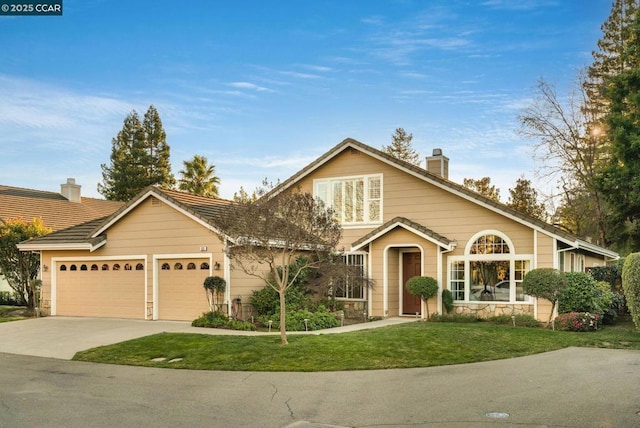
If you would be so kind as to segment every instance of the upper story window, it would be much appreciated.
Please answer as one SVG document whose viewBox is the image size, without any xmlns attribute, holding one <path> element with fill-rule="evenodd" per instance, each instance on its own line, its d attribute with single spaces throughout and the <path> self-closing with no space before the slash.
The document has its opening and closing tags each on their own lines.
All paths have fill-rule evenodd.
<svg viewBox="0 0 640 428">
<path fill-rule="evenodd" d="M 356 224 L 378 223 L 382 221 L 382 174 L 353 177 L 348 177 L 314 180 L 314 195 L 333 209 L 337 220 L 343 225 Z"/>
</svg>

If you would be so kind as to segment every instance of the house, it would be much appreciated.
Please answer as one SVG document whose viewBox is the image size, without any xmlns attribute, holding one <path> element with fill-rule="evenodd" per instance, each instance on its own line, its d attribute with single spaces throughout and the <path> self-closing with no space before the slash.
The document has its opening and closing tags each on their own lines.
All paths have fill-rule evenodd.
<svg viewBox="0 0 640 428">
<path fill-rule="evenodd" d="M 28 221 L 38 218 L 42 219 L 45 226 L 56 231 L 112 214 L 124 204 L 120 202 L 85 197 L 81 197 L 81 186 L 72 178 L 68 178 L 66 183 L 61 184 L 60 193 L 0 185 L 0 221 L 18 217 Z M 0 275 L 0 291 L 13 291 L 1 276 Z"/>
<path fill-rule="evenodd" d="M 531 268 L 550 267 L 571 271 L 604 264 L 619 257 L 616 253 L 581 239 L 551 225 L 518 212 L 448 180 L 449 160 L 439 149 L 426 159 L 426 169 L 397 159 L 353 139 L 346 139 L 274 189 L 272 195 L 298 187 L 331 205 L 343 227 L 343 237 L 336 251 L 342 253 L 345 261 L 363 271 L 375 284 L 364 288 L 360 282 L 348 283 L 333 290 L 334 297 L 345 302 L 346 311 L 384 317 L 424 316 L 426 309 L 423 302 L 406 292 L 404 285 L 411 276 L 424 275 L 436 278 L 440 288 L 452 291 L 456 312 L 485 316 L 520 313 L 530 314 L 541 320 L 547 320 L 551 307 L 549 302 L 525 295 L 522 290 L 522 279 Z M 44 266 L 42 298 L 45 310 L 54 315 L 121 317 L 149 319 L 192 320 L 208 309 L 202 285 L 208 275 L 222 276 L 227 282 L 226 297 L 228 310 L 242 318 L 249 317 L 251 291 L 265 286 L 260 281 L 233 267 L 217 234 L 216 219 L 230 214 L 231 202 L 151 187 L 147 189 L 107 219 L 93 221 L 20 244 L 22 250 L 41 251 Z M 443 312 L 441 296 L 429 302 L 429 313 Z"/>
</svg>

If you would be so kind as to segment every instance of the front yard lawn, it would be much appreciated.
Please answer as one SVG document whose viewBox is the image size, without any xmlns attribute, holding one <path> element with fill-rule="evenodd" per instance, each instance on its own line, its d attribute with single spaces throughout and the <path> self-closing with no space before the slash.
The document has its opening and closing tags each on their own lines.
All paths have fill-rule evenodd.
<svg viewBox="0 0 640 428">
<path fill-rule="evenodd" d="M 640 333 L 633 330 L 633 325 L 625 324 L 585 333 L 563 332 L 532 328 L 514 328 L 509 326 L 480 323 L 470 324 L 418 322 L 369 330 L 339 334 L 311 335 L 289 335 L 289 346 L 282 346 L 278 335 L 253 336 L 215 336 L 195 334 L 164 333 L 80 352 L 74 356 L 74 360 L 139 366 L 207 370 L 272 371 L 329 371 L 424 367 L 494 360 L 522 356 L 574 346 L 626 349 L 640 349 Z M 163 361 L 153 361 L 162 357 Z"/>
</svg>

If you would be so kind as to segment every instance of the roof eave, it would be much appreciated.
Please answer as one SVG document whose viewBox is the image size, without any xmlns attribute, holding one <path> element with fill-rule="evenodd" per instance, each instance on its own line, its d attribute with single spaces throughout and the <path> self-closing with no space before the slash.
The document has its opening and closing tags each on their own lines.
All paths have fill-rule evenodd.
<svg viewBox="0 0 640 428">
<path fill-rule="evenodd" d="M 17 248 L 21 251 L 72 251 L 76 250 L 81 251 L 87 251 L 92 252 L 100 248 L 107 243 L 106 239 L 95 243 L 86 242 L 80 243 L 53 243 L 49 244 L 39 243 L 25 243 L 17 244 Z"/>
</svg>

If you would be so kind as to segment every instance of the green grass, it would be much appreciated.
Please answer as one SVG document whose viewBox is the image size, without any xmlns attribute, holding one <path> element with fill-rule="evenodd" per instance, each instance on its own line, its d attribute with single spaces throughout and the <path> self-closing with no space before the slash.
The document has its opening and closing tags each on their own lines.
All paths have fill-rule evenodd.
<svg viewBox="0 0 640 428">
<path fill-rule="evenodd" d="M 19 310 L 24 309 L 24 307 L 3 305 L 0 305 L 0 322 L 6 322 L 20 320 L 25 318 L 23 316 L 19 316 L 11 315 L 11 313 Z"/>
<path fill-rule="evenodd" d="M 640 334 L 627 324 L 616 327 L 608 327 L 596 332 L 580 333 L 563 332 L 532 328 L 516 328 L 500 325 L 415 322 L 408 324 L 348 333 L 324 335 L 288 335 L 289 345 L 281 346 L 279 336 L 215 336 L 195 334 L 164 333 L 80 352 L 74 356 L 74 360 L 116 364 L 205 370 L 274 371 L 329 371 L 424 367 L 467 363 L 516 357 L 560 349 L 571 346 L 628 349 L 640 349 Z M 163 356 L 166 361 L 156 362 L 151 360 Z M 168 363 L 173 358 L 183 358 L 180 362 Z"/>
</svg>

